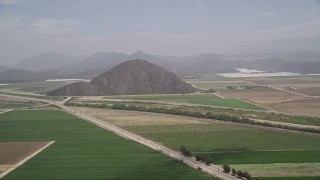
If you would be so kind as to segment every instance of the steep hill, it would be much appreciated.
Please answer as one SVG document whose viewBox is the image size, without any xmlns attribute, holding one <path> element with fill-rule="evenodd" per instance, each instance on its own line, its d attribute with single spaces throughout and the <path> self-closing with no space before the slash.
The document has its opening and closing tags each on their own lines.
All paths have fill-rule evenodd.
<svg viewBox="0 0 320 180">
<path fill-rule="evenodd" d="M 112 95 L 157 94 L 182 93 L 189 93 L 197 91 L 195 88 L 181 80 L 173 73 L 158 65 L 148 62 L 144 60 L 131 60 L 121 64 L 106 72 L 93 79 L 89 83 L 81 82 L 75 83 L 50 92 L 47 94 L 55 96 L 72 96 L 95 95 Z"/>
</svg>

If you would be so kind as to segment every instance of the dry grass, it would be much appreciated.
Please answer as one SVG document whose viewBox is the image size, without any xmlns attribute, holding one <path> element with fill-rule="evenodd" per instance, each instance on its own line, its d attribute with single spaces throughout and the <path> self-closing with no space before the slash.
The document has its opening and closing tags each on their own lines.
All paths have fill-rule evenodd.
<svg viewBox="0 0 320 180">
<path fill-rule="evenodd" d="M 118 110 L 102 109 L 96 108 L 78 107 L 79 110 L 84 113 L 90 115 L 99 119 L 104 120 L 119 126 L 138 126 L 161 125 L 167 125 L 190 124 L 202 124 L 207 123 L 207 122 L 196 120 L 198 119 L 188 117 L 176 116 L 169 115 L 163 114 L 159 115 L 159 114 L 145 112 L 125 111 Z"/>
<path fill-rule="evenodd" d="M 297 90 L 297 92 L 308 95 L 313 96 L 320 96 L 320 87 L 304 87 L 306 88 L 301 88 Z"/>
<path fill-rule="evenodd" d="M 288 93 L 278 90 L 269 88 L 267 89 L 263 89 L 241 90 L 237 90 L 221 92 L 221 95 L 228 98 L 238 98 L 246 100 L 263 106 L 274 110 L 283 112 L 294 113 L 309 115 L 320 115 L 320 99 L 310 98 L 295 94 L 294 98 L 290 98 Z M 316 94 L 320 94 L 320 88 L 310 88 L 310 93 Z"/>
<path fill-rule="evenodd" d="M 269 107 L 269 108 L 284 112 L 297 113 L 308 115 L 320 115 L 320 110 L 319 112 L 320 106 L 320 99 L 306 98 L 304 99 L 299 99 L 285 102 L 281 103 L 275 103 L 265 104 L 265 106 Z"/>
</svg>

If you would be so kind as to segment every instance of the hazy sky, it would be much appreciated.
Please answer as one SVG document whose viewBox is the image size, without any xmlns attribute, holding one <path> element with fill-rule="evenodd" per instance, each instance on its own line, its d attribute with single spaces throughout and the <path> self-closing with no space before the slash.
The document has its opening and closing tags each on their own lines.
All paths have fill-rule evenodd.
<svg viewBox="0 0 320 180">
<path fill-rule="evenodd" d="M 206 52 L 218 52 L 222 53 L 237 45 L 265 42 L 281 38 L 304 37 L 320 37 L 320 0 L 181 0 L 44 0 L 0 0 L 0 65 L 11 65 L 29 56 L 39 53 L 55 51 L 76 55 L 83 54 L 90 55 L 98 51 L 113 51 L 131 53 L 140 50 L 154 54 L 177 55 L 193 55 Z"/>
</svg>

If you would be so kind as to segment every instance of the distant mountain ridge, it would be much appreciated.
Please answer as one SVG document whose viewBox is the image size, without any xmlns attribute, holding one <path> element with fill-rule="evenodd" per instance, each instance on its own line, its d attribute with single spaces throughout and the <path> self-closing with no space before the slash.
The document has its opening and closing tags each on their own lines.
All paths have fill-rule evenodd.
<svg viewBox="0 0 320 180">
<path fill-rule="evenodd" d="M 73 63 L 80 62 L 87 58 L 85 57 L 87 56 L 71 56 L 66 54 L 55 52 L 52 52 L 48 53 L 44 53 L 33 56 L 28 58 L 14 66 L 13 68 L 18 69 L 20 69 L 30 71 L 42 71 L 54 69 L 66 65 Z"/>
<path fill-rule="evenodd" d="M 320 52 L 302 51 L 291 51 L 273 52 L 249 54 L 230 55 L 226 55 L 214 53 L 207 53 L 192 57 L 167 56 L 159 55 L 152 55 L 139 51 L 130 55 L 118 52 L 99 52 L 81 61 L 81 60 L 67 64 L 66 62 L 62 63 L 58 63 L 53 66 L 49 64 L 55 61 L 51 61 L 44 69 L 48 70 L 36 71 L 24 70 L 20 72 L 16 69 L 15 74 L 6 67 L 0 68 L 0 81 L 5 82 L 15 81 L 32 80 L 34 76 L 35 80 L 60 77 L 63 78 L 68 78 L 91 79 L 123 62 L 133 59 L 139 59 L 146 60 L 158 65 L 162 66 L 180 76 L 201 74 L 238 72 L 235 68 L 241 67 L 266 71 L 285 71 L 301 73 L 320 73 L 320 68 L 319 64 L 320 60 Z M 37 76 L 36 76 L 31 72 L 37 72 Z M 36 68 L 39 70 L 44 68 Z"/>
<path fill-rule="evenodd" d="M 197 91 L 192 85 L 188 84 L 181 80 L 173 73 L 158 65 L 149 62 L 144 60 L 139 60 L 137 59 L 124 62 L 120 64 L 108 71 L 98 76 L 93 79 L 88 83 L 84 82 L 78 82 L 58 89 L 50 92 L 49 91 L 48 95 L 57 96 L 90 96 L 113 95 L 127 95 L 150 94 L 164 94 L 189 93 Z"/>
<path fill-rule="evenodd" d="M 11 69 L 4 71 L 0 72 L 0 83 L 18 82 L 27 81 L 36 81 L 49 79 L 54 78 L 61 78 L 61 76 L 55 73 L 50 71 L 40 72 L 33 72 L 24 70 L 16 69 Z"/>
</svg>

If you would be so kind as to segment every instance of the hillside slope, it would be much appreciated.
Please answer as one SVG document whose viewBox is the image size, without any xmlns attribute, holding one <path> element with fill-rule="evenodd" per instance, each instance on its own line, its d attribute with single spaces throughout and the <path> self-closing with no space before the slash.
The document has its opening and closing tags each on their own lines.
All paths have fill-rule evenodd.
<svg viewBox="0 0 320 180">
<path fill-rule="evenodd" d="M 50 92 L 47 94 L 54 96 L 82 96 L 86 95 L 90 96 L 97 95 L 127 95 L 150 94 L 158 94 L 181 93 L 189 93 L 194 92 L 197 90 L 192 86 L 179 79 L 175 74 L 158 65 L 148 62 L 144 60 L 132 60 L 122 63 L 110 70 L 98 76 L 88 83 L 83 82 L 79 83 L 75 83 Z"/>
</svg>

